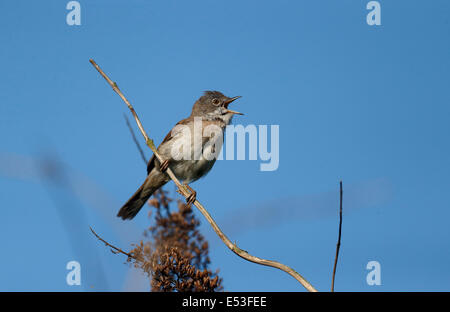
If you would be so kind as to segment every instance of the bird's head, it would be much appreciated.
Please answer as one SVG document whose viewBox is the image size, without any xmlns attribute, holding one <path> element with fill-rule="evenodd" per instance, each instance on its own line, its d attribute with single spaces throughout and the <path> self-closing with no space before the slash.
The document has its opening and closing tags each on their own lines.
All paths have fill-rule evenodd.
<svg viewBox="0 0 450 312">
<path fill-rule="evenodd" d="M 192 110 L 191 116 L 196 117 L 201 117 L 207 119 L 216 119 L 218 118 L 224 120 L 228 124 L 232 117 L 232 116 L 236 114 L 243 115 L 242 113 L 228 109 L 229 104 L 242 96 L 231 97 L 231 98 L 224 95 L 218 91 L 205 91 L 203 96 L 200 97 L 195 103 Z"/>
</svg>

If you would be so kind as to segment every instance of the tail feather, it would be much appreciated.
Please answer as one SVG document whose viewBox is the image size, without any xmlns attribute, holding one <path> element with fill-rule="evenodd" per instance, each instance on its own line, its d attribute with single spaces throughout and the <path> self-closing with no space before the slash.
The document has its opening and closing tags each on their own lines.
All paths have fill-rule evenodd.
<svg viewBox="0 0 450 312">
<path fill-rule="evenodd" d="M 122 207 L 118 212 L 117 216 L 122 218 L 124 220 L 129 219 L 133 219 L 138 213 L 154 192 L 161 187 L 165 183 L 159 184 L 161 183 L 153 183 L 153 178 L 150 182 L 151 175 L 149 175 L 144 182 L 140 187 L 134 194 Z"/>
</svg>

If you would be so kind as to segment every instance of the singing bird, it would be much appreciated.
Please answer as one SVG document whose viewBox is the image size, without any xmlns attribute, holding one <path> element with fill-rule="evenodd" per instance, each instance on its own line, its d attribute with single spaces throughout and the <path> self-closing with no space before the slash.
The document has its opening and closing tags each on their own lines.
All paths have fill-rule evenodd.
<svg viewBox="0 0 450 312">
<path fill-rule="evenodd" d="M 205 154 L 198 150 L 200 147 L 202 151 L 206 148 L 214 149 L 218 147 L 218 151 L 212 151 L 215 155 L 219 154 L 223 141 L 223 134 L 227 125 L 231 122 L 233 116 L 236 114 L 242 115 L 242 113 L 228 109 L 229 104 L 241 97 L 239 96 L 229 98 L 218 91 L 207 91 L 194 103 L 191 114 L 189 117 L 178 122 L 174 127 L 167 135 L 157 149 L 159 153 L 164 160 L 161 164 L 154 154 L 148 163 L 147 170 L 147 176 L 144 182 L 134 194 L 123 206 L 119 211 L 117 216 L 125 220 L 134 218 L 153 193 L 167 183 L 171 179 L 166 172 L 167 168 L 170 168 L 178 179 L 188 186 L 192 193 L 187 199 L 188 204 L 194 203 L 197 194 L 187 185 L 206 175 L 211 169 L 216 161 L 216 157 L 205 157 Z M 200 144 L 195 144 L 195 132 L 194 126 L 200 121 L 200 130 L 202 134 L 205 127 L 214 126 L 222 131 L 222 135 L 214 135 L 202 137 Z M 190 144 L 188 157 L 180 157 L 173 151 L 178 151 L 177 147 L 181 144 L 180 143 Z"/>
</svg>

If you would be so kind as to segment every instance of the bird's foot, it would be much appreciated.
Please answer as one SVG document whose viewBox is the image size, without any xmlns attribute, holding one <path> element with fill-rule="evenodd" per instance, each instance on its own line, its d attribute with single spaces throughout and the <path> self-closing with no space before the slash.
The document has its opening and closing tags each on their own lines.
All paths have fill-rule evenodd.
<svg viewBox="0 0 450 312">
<path fill-rule="evenodd" d="M 161 172 L 165 172 L 168 168 L 169 164 L 169 160 L 167 159 L 163 161 L 160 165 L 160 170 Z"/>
<path fill-rule="evenodd" d="M 197 192 L 191 188 L 188 184 L 184 184 L 184 185 L 191 193 L 187 198 L 186 196 L 186 201 L 189 206 L 193 204 L 196 200 L 196 198 Z"/>
</svg>

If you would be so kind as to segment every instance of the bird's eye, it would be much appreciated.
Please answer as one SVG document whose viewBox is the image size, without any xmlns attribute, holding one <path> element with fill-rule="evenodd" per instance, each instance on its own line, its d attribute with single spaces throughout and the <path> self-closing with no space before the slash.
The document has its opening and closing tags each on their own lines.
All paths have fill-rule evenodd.
<svg viewBox="0 0 450 312">
<path fill-rule="evenodd" d="M 215 98 L 212 100 L 213 105 L 218 106 L 220 103 L 219 99 Z"/>
</svg>

